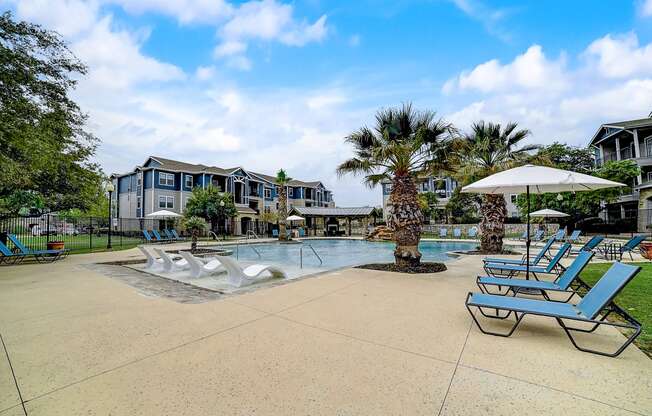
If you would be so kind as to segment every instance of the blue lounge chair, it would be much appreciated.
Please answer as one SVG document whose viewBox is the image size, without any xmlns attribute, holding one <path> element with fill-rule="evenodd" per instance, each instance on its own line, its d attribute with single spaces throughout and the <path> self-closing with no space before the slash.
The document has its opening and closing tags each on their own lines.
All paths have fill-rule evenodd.
<svg viewBox="0 0 652 416">
<path fill-rule="evenodd" d="M 277 238 L 279 237 L 279 230 L 277 229 L 273 229 L 272 232 L 272 237 Z"/>
<path fill-rule="evenodd" d="M 176 230 L 177 229 L 171 229 L 170 231 L 172 234 L 175 240 L 177 240 L 181 241 L 185 240 L 185 238 L 180 236 L 179 235 Z"/>
<path fill-rule="evenodd" d="M 0 241 L 0 252 L 2 255 L 0 258 L 0 264 L 15 264 L 23 261 L 27 256 L 21 252 L 17 252 L 15 253 L 10 250 L 5 244 Z"/>
<path fill-rule="evenodd" d="M 298 231 L 298 236 L 301 237 L 305 237 L 305 230 L 303 228 L 299 228 Z"/>
<path fill-rule="evenodd" d="M 467 233 L 468 237 L 472 238 L 476 238 L 478 234 L 478 230 L 477 227 L 471 227 L 468 231 Z"/>
<path fill-rule="evenodd" d="M 544 230 L 539 230 L 541 229 L 537 230 L 531 240 L 537 242 L 543 240 L 544 236 Z"/>
<path fill-rule="evenodd" d="M 152 233 L 158 242 L 164 242 L 169 240 L 162 238 L 159 232 L 155 229 L 154 230 L 153 228 Z"/>
<path fill-rule="evenodd" d="M 571 234 L 571 235 L 567 237 L 566 241 L 572 244 L 576 243 L 579 241 L 581 233 L 581 230 L 574 230 Z"/>
<path fill-rule="evenodd" d="M 570 249 L 571 245 L 568 243 L 563 244 L 555 255 L 546 266 L 540 265 L 529 267 L 529 272 L 534 278 L 538 280 L 537 274 L 561 274 L 565 269 L 560 263 L 560 261 Z M 527 269 L 527 265 L 517 265 L 498 263 L 485 263 L 484 268 L 488 275 L 493 276 L 502 276 L 510 278 L 520 273 L 525 273 Z"/>
<path fill-rule="evenodd" d="M 629 240 L 623 245 L 614 253 L 610 252 L 610 248 L 608 244 L 602 247 L 604 248 L 598 248 L 598 251 L 606 258 L 608 258 L 609 254 L 615 254 L 619 257 L 620 261 L 625 253 L 629 254 L 631 260 L 633 260 L 632 252 L 646 239 L 646 236 L 637 235 L 633 237 Z"/>
<path fill-rule="evenodd" d="M 149 233 L 148 230 L 144 229 L 143 228 L 142 232 L 145 238 L 145 239 L 148 243 L 152 243 L 155 242 L 155 241 Z"/>
<path fill-rule="evenodd" d="M 593 257 L 595 253 L 588 251 L 584 251 L 577 256 L 573 262 L 554 282 L 548 281 L 529 280 L 513 278 L 509 279 L 493 277 L 484 277 L 478 276 L 476 282 L 482 293 L 501 295 L 506 295 L 512 293 L 514 297 L 520 292 L 526 291 L 529 296 L 537 291 L 547 300 L 551 300 L 547 292 L 563 292 L 568 293 L 570 288 L 570 296 L 562 302 L 568 302 L 577 292 L 581 288 L 590 289 L 579 277 L 580 274 Z M 498 291 L 491 292 L 488 287 L 498 287 Z M 504 286 L 507 290 L 504 292 L 500 292 Z"/>
<path fill-rule="evenodd" d="M 535 315 L 554 318 L 566 333 L 574 347 L 581 351 L 612 357 L 617 356 L 638 337 L 641 331 L 641 324 L 612 301 L 616 296 L 640 271 L 641 267 L 616 262 L 611 267 L 589 291 L 577 305 L 566 303 L 542 300 L 500 296 L 481 293 L 468 293 L 465 304 L 474 321 L 482 333 L 497 336 L 508 337 L 512 335 L 522 320 L 527 315 Z M 614 352 L 606 352 L 579 346 L 572 334 L 577 332 L 586 333 L 592 333 L 602 325 L 609 326 L 633 331 L 622 345 Z M 508 319 L 513 313 L 516 320 L 513 326 L 506 332 L 498 332 L 490 331 L 482 327 L 476 315 L 471 308 L 476 308 L 484 317 L 494 319 Z M 577 328 L 569 325 L 564 321 L 574 321 L 583 324 L 590 324 L 591 328 Z M 617 315 L 623 320 L 618 322 L 610 322 L 605 319 L 612 314 Z M 505 316 L 500 314 L 506 312 Z"/>
<path fill-rule="evenodd" d="M 69 254 L 69 250 L 65 249 L 59 250 L 32 250 L 28 248 L 19 240 L 17 236 L 13 234 L 9 234 L 8 237 L 11 242 L 18 248 L 20 252 L 26 256 L 32 257 L 41 262 L 53 262 L 65 258 Z"/>
<path fill-rule="evenodd" d="M 460 228 L 454 228 L 453 231 L 453 237 L 457 238 L 461 238 L 462 232 Z"/>
<path fill-rule="evenodd" d="M 558 241 L 562 241 L 565 239 L 566 233 L 565 229 L 559 229 L 555 235 L 555 239 Z"/>
<path fill-rule="evenodd" d="M 446 238 L 448 235 L 448 230 L 449 229 L 441 227 L 439 231 L 439 237 L 442 238 Z"/>
<path fill-rule="evenodd" d="M 542 248 L 538 254 L 530 262 L 530 266 L 537 266 L 542 259 L 546 257 L 555 241 L 555 239 L 551 237 Z M 503 264 L 524 265 L 526 264 L 526 254 L 523 254 L 522 259 L 515 259 L 493 258 L 487 258 L 483 259 L 483 263 L 499 263 Z"/>
<path fill-rule="evenodd" d="M 525 240 L 527 237 L 527 229 L 526 232 L 525 230 L 521 236 L 516 239 L 520 240 Z"/>
<path fill-rule="evenodd" d="M 604 240 L 604 236 L 601 236 L 598 235 L 594 236 L 588 241 L 578 250 L 571 250 L 568 255 L 576 255 L 582 252 L 587 251 L 594 252 L 598 247 L 600 243 Z"/>
<path fill-rule="evenodd" d="M 175 241 L 177 240 L 175 236 L 167 229 L 164 229 L 163 231 L 167 238 L 167 240 L 171 241 Z"/>
</svg>

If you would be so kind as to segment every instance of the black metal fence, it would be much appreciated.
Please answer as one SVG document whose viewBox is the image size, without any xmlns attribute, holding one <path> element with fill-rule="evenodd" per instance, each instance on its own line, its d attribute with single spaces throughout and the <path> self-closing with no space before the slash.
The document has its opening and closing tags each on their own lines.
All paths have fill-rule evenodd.
<svg viewBox="0 0 652 416">
<path fill-rule="evenodd" d="M 23 244 L 33 250 L 47 249 L 49 244 L 63 243 L 64 247 L 72 252 L 88 252 L 105 250 L 110 246 L 115 249 L 129 248 L 145 242 L 143 230 L 162 230 L 166 228 L 178 228 L 173 221 L 154 219 L 113 218 L 110 222 L 108 217 L 64 217 L 54 214 L 46 214 L 41 216 L 23 217 L 0 217 L 0 241 L 13 250 L 13 246 L 8 238 L 9 234 L 16 235 Z"/>
</svg>

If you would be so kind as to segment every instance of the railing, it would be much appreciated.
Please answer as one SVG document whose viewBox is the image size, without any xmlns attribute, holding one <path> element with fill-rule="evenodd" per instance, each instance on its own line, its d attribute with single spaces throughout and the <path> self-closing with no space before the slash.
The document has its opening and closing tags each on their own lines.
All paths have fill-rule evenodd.
<svg viewBox="0 0 652 416">
<path fill-rule="evenodd" d="M 253 231 L 255 230 L 248 230 L 246 234 L 246 238 L 247 240 L 252 239 L 259 239 L 259 236 Z"/>
<path fill-rule="evenodd" d="M 300 268 L 303 268 L 303 245 L 304 245 L 311 249 L 311 250 L 317 258 L 319 260 L 320 266 L 323 265 L 323 261 L 322 259 L 315 250 L 313 246 L 309 244 L 303 243 L 301 248 L 300 246 Z"/>
<path fill-rule="evenodd" d="M 253 246 L 247 243 L 245 246 L 251 248 L 260 260 L 262 257 L 259 251 Z M 236 245 L 236 259 L 239 259 L 239 249 L 240 245 L 243 245 L 239 242 L 238 242 L 234 245 Z"/>
</svg>

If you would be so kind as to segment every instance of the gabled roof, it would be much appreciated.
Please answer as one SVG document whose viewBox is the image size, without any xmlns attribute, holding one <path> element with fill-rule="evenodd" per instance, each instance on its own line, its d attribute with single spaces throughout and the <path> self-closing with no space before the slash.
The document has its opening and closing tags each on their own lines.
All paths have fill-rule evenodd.
<svg viewBox="0 0 652 416">
<path fill-rule="evenodd" d="M 601 125 L 591 139 L 590 145 L 596 144 L 601 141 L 617 134 L 623 131 L 630 129 L 635 129 L 648 127 L 652 127 L 652 117 L 650 118 L 646 118 L 626 121 L 607 123 Z M 607 134 L 606 136 L 600 137 L 601 132 L 607 129 L 613 129 L 614 131 Z"/>
<path fill-rule="evenodd" d="M 152 159 L 156 161 L 161 165 L 156 167 L 165 170 L 180 171 L 194 173 L 203 173 L 216 174 L 224 176 L 228 176 L 230 173 L 228 170 L 214 166 L 208 166 L 201 164 L 192 164 L 155 156 L 151 156 L 147 159 Z"/>
<path fill-rule="evenodd" d="M 293 207 L 289 212 L 295 212 L 300 215 L 311 216 L 334 216 L 332 217 L 341 216 L 343 217 L 348 216 L 368 216 L 376 213 L 376 209 L 372 207 L 337 207 L 333 208 L 317 207 Z"/>
</svg>

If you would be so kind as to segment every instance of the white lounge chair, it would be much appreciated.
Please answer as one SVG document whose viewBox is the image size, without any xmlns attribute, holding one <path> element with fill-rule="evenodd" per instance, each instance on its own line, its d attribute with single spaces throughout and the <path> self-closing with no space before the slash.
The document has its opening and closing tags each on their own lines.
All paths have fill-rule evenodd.
<svg viewBox="0 0 652 416">
<path fill-rule="evenodd" d="M 226 256 L 215 256 L 222 263 L 228 274 L 227 280 L 229 284 L 238 287 L 254 283 L 260 275 L 267 271 L 271 274 L 272 277 L 286 278 L 286 274 L 280 269 L 274 266 L 270 265 L 257 264 L 249 266 L 243 269 L 234 259 Z"/>
<path fill-rule="evenodd" d="M 190 252 L 184 251 L 180 251 L 180 255 L 187 261 L 190 266 L 190 270 L 192 277 L 197 278 L 217 273 L 224 272 L 225 269 L 219 260 L 213 259 L 205 263 L 200 259 L 194 256 Z"/>
<path fill-rule="evenodd" d="M 185 259 L 177 260 L 178 261 L 173 260 L 171 256 L 163 250 L 159 248 L 152 248 L 160 257 L 163 261 L 163 270 L 166 272 L 170 272 L 181 271 L 190 269 L 190 265 Z"/>
<path fill-rule="evenodd" d="M 164 260 L 160 258 L 155 258 L 146 248 L 142 246 L 138 246 L 138 249 L 145 255 L 147 263 L 144 269 L 147 270 L 164 270 Z"/>
</svg>

